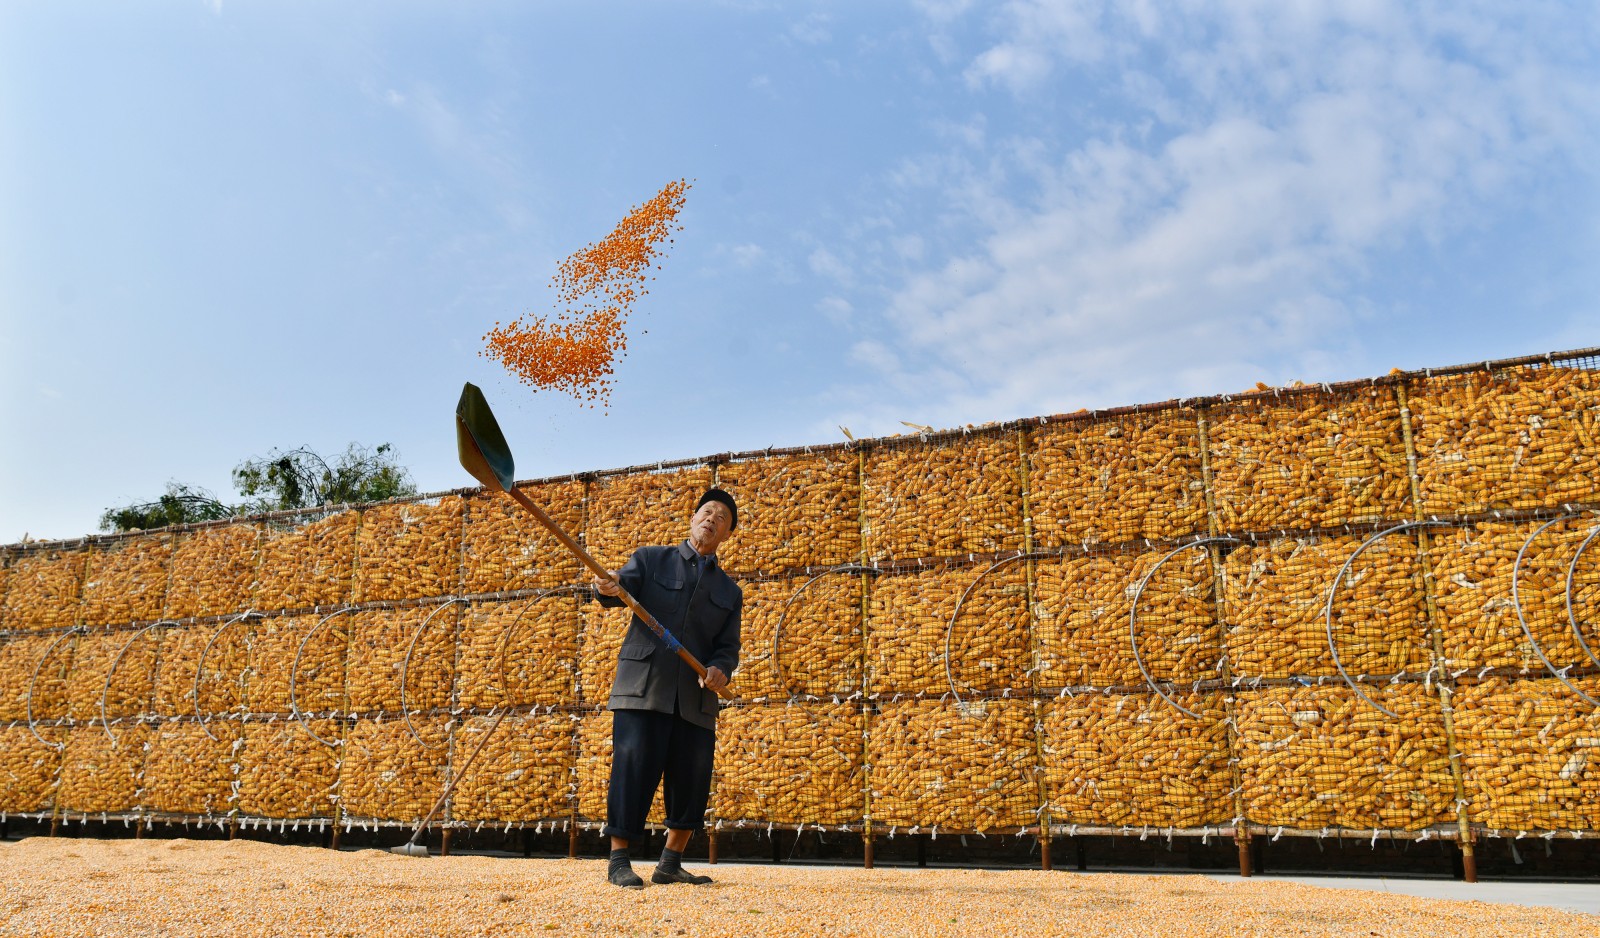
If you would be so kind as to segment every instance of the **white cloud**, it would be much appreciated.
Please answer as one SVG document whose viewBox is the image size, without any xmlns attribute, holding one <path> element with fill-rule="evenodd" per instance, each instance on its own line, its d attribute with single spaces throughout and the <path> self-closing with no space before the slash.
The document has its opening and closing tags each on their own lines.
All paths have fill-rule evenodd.
<svg viewBox="0 0 1600 938">
<path fill-rule="evenodd" d="M 850 268 L 835 254 L 826 248 L 819 247 L 812 251 L 808 259 L 809 266 L 813 273 L 841 283 L 848 282 L 851 278 Z"/>
<path fill-rule="evenodd" d="M 766 254 L 765 250 L 759 245 L 746 243 L 733 246 L 727 250 L 735 264 L 742 268 L 750 268 L 764 258 Z"/>
<path fill-rule="evenodd" d="M 1073 93 L 1121 97 L 1083 137 L 1063 146 L 1047 136 L 985 134 L 978 153 L 954 150 L 907 160 L 889 175 L 906 190 L 936 189 L 980 237 L 908 274 L 885 303 L 885 332 L 897 337 L 893 356 L 869 342 L 857 346 L 856 357 L 894 375 L 937 373 L 945 377 L 918 390 L 950 395 L 936 406 L 949 424 L 1235 388 L 1243 375 L 1270 380 L 1352 375 L 1341 365 L 1361 343 L 1358 326 L 1376 314 L 1360 288 L 1369 265 L 1404 245 L 1436 242 L 1489 217 L 1512 185 L 1556 159 L 1578 164 L 1593 146 L 1600 107 L 1581 63 L 1594 44 L 1564 43 L 1552 27 L 1497 29 L 1495 8 L 1410 11 L 1384 4 L 1187 3 L 1177 10 L 1136 4 L 1031 0 L 1004 5 L 993 41 L 959 69 L 974 86 L 1001 88 L 1026 106 Z M 811 268 L 829 276 L 858 265 L 854 257 L 818 251 Z M 903 404 L 887 401 L 881 415 L 904 412 Z M 939 9 L 935 26 L 961 14 Z"/>
<path fill-rule="evenodd" d="M 854 307 L 848 300 L 837 296 L 828 296 L 817 302 L 816 307 L 833 325 L 844 326 L 850 322 L 854 314 Z"/>
</svg>

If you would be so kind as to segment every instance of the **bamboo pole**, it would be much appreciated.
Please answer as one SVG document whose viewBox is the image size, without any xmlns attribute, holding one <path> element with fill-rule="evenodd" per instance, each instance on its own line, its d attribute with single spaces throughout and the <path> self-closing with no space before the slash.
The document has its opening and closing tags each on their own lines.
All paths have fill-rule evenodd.
<svg viewBox="0 0 1600 938">
<path fill-rule="evenodd" d="M 1035 559 L 1028 555 L 1025 565 L 1024 595 L 1028 617 L 1029 685 L 1030 701 L 1033 714 L 1035 753 L 1035 779 L 1039 806 L 1038 815 L 1041 870 L 1052 870 L 1050 799 L 1045 779 L 1044 742 L 1042 738 L 1043 706 L 1039 692 L 1039 675 L 1042 661 L 1038 646 L 1034 607 L 1036 582 Z M 1024 554 L 1031 555 L 1035 549 L 1031 514 L 1030 465 L 1031 437 L 1025 427 L 1017 430 L 1022 509 Z"/>
<path fill-rule="evenodd" d="M 1213 594 L 1216 624 L 1219 632 L 1221 674 L 1227 688 L 1224 692 L 1225 724 L 1228 742 L 1229 766 L 1235 821 L 1235 837 L 1241 878 L 1252 876 L 1251 838 L 1245 816 L 1240 746 L 1237 729 L 1237 700 L 1231 681 L 1231 669 L 1228 653 L 1226 614 L 1223 587 L 1225 571 L 1220 545 L 1214 542 L 1207 547 L 1213 574 Z M 1214 480 L 1209 458 L 1210 430 L 1208 409 L 1200 407 L 1197 414 L 1203 490 L 1206 509 L 1208 537 L 1215 538 L 1221 535 L 1214 498 Z"/>
<path fill-rule="evenodd" d="M 1443 644 L 1443 627 L 1436 599 L 1430 551 L 1431 544 L 1427 528 L 1419 526 L 1415 533 L 1433 655 L 1433 667 L 1436 672 L 1435 687 L 1439 696 L 1449 762 L 1455 794 L 1456 818 L 1460 836 L 1458 842 L 1462 853 L 1463 879 L 1471 884 L 1477 882 L 1474 836 L 1470 826 L 1467 801 L 1461 763 L 1462 758 L 1455 730 L 1453 709 L 1454 681 L 1449 672 Z M 1394 386 L 1401 422 L 1414 520 L 1425 520 L 1407 382 L 1397 382 Z"/>
</svg>

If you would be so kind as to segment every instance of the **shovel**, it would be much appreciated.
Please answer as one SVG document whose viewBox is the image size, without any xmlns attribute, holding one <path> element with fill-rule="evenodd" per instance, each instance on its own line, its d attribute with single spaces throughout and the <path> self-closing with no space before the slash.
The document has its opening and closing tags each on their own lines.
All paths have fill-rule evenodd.
<svg viewBox="0 0 1600 938">
<path fill-rule="evenodd" d="M 599 577 L 609 579 L 612 575 L 537 504 L 514 486 L 514 462 L 506 440 L 480 389 L 468 381 L 464 386 L 456 412 L 458 453 L 462 466 L 488 489 L 505 493 L 530 513 L 587 567 Z M 428 856 L 427 847 L 417 843 L 429 823 L 507 714 L 509 710 L 501 713 L 406 844 L 391 848 L 392 853 L 410 856 Z M 703 679 L 707 669 L 624 588 L 619 596 L 631 611 L 671 650 Z M 734 699 L 726 686 L 716 692 L 725 699 Z"/>
</svg>

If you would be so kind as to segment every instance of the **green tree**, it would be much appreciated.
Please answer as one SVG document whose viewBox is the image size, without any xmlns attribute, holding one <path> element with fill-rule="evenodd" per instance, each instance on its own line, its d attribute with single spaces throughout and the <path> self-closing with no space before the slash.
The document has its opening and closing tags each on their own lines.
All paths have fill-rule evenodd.
<svg viewBox="0 0 1600 938">
<path fill-rule="evenodd" d="M 274 450 L 266 456 L 247 460 L 233 470 L 234 486 L 247 500 L 242 507 L 250 511 L 268 511 L 319 507 L 331 504 L 369 502 L 418 493 L 408 471 L 399 464 L 390 444 L 384 443 L 371 450 L 352 442 L 343 453 L 329 460 L 307 447 L 286 451 Z"/>
<path fill-rule="evenodd" d="M 171 525 L 224 519 L 233 515 L 235 510 L 215 498 L 209 491 L 169 480 L 165 493 L 153 501 L 107 509 L 100 518 L 101 530 L 112 531 L 141 530 Z"/>
<path fill-rule="evenodd" d="M 390 443 L 370 449 L 352 442 L 345 451 L 329 460 L 307 447 L 284 451 L 274 449 L 264 456 L 247 459 L 232 470 L 234 485 L 245 501 L 235 505 L 224 504 L 206 490 L 169 481 L 166 493 L 155 500 L 106 510 L 99 519 L 102 531 L 141 530 L 175 524 L 224 519 L 236 514 L 319 507 L 336 504 L 369 502 L 418 493 L 407 469 L 400 465 Z"/>
</svg>

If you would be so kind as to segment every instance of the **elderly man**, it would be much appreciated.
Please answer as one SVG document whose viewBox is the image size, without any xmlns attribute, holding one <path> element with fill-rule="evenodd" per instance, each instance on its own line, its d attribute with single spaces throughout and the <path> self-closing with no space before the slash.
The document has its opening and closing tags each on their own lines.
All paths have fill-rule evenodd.
<svg viewBox="0 0 1600 938">
<path fill-rule="evenodd" d="M 616 675 L 608 705 L 613 714 L 613 750 L 605 834 L 611 842 L 608 881 L 623 888 L 643 888 L 643 880 L 631 869 L 629 845 L 644 836 L 646 818 L 658 784 L 664 784 L 666 846 L 650 880 L 656 884 L 712 882 L 681 868 L 682 853 L 693 833 L 703 826 L 712 775 L 719 690 L 726 685 L 739 660 L 742 591 L 717 564 L 715 552 L 737 526 L 737 509 L 731 494 L 713 487 L 699 499 L 687 540 L 675 546 L 641 546 L 610 579 L 594 578 L 601 604 L 621 607 L 620 586 L 638 600 L 707 670 L 703 680 L 634 616 L 619 652 Z"/>
</svg>

